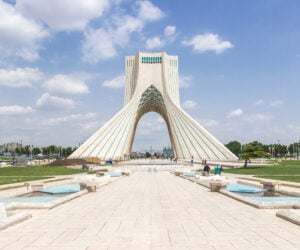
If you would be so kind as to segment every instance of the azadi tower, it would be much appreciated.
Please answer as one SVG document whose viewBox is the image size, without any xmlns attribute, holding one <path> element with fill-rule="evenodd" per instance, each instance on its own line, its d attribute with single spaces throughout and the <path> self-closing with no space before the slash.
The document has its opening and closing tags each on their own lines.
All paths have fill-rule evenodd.
<svg viewBox="0 0 300 250">
<path fill-rule="evenodd" d="M 175 155 L 179 159 L 188 159 L 203 160 L 220 161 L 235 160 L 238 158 L 233 154 L 220 142 L 184 111 L 180 106 L 178 74 L 178 57 L 168 55 L 164 52 L 154 53 L 146 53 L 140 52 L 134 56 L 127 56 L 125 64 L 126 69 L 125 92 L 124 104 L 123 108 L 102 127 L 97 131 L 74 152 L 69 158 L 98 158 L 102 160 L 109 160 L 107 159 L 119 160 L 123 159 L 130 154 L 133 143 L 137 125 L 141 117 L 148 112 L 156 112 L 162 116 L 166 123 Z"/>
</svg>

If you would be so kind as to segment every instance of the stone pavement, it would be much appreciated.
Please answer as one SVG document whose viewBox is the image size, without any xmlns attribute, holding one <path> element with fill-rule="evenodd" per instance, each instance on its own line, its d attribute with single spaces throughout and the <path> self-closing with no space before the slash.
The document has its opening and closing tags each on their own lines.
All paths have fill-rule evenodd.
<svg viewBox="0 0 300 250">
<path fill-rule="evenodd" d="M 0 249 L 73 249 L 139 249 L 243 249 L 300 249 L 300 227 L 275 216 L 275 211 L 257 209 L 244 204 L 218 193 L 212 193 L 206 188 L 173 175 L 166 171 L 139 171 L 97 190 L 97 193 L 91 193 L 48 211 L 38 213 L 28 220 L 0 232 Z"/>
</svg>

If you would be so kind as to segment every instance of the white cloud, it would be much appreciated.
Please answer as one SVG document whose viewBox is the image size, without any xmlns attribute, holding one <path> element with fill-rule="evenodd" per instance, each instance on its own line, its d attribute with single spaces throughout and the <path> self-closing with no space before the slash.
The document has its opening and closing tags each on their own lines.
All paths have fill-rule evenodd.
<svg viewBox="0 0 300 250">
<path fill-rule="evenodd" d="M 23 59 L 27 61 L 32 62 L 38 60 L 40 57 L 38 51 L 37 53 L 37 48 L 35 49 L 22 48 L 24 49 L 20 49 L 16 51 L 15 55 L 22 58 Z"/>
<path fill-rule="evenodd" d="M 197 35 L 195 36 L 190 40 L 183 41 L 182 44 L 185 46 L 192 46 L 194 51 L 198 53 L 203 53 L 209 51 L 213 51 L 217 54 L 219 54 L 226 50 L 226 49 L 233 48 L 233 44 L 229 41 L 222 41 L 217 34 L 207 33 L 209 34 Z"/>
<path fill-rule="evenodd" d="M 155 21 L 160 19 L 165 16 L 164 15 L 164 14 L 157 6 L 153 5 L 150 1 L 138 1 L 139 9 L 138 17 L 143 20 L 148 21 Z"/>
<path fill-rule="evenodd" d="M 105 29 L 103 28 L 95 29 L 89 28 L 85 33 L 85 40 L 83 44 L 83 60 L 87 62 L 93 63 L 97 63 L 99 61 L 109 59 L 117 56 L 117 46 L 123 47 L 127 45 L 130 39 L 130 35 L 134 32 L 139 32 L 143 28 L 144 24 L 142 21 L 131 16 L 122 16 L 114 19 L 114 28 Z"/>
<path fill-rule="evenodd" d="M 71 76 L 59 74 L 54 76 L 50 79 L 46 81 L 44 85 L 48 90 L 51 94 L 68 94 L 72 95 L 81 94 L 85 94 L 89 93 L 89 90 L 87 85 L 81 80 Z"/>
<path fill-rule="evenodd" d="M 165 120 L 161 117 L 160 117 L 155 120 L 159 123 L 161 123 L 165 124 Z"/>
<path fill-rule="evenodd" d="M 78 122 L 95 119 L 97 117 L 96 113 L 89 113 L 85 114 L 74 114 L 62 117 L 51 118 L 47 119 L 46 124 L 51 125 L 56 125 L 64 123 L 77 122 Z"/>
<path fill-rule="evenodd" d="M 169 26 L 165 27 L 164 31 L 164 35 L 167 37 L 172 36 L 176 33 L 176 26 Z"/>
<path fill-rule="evenodd" d="M 160 48 L 164 46 L 164 42 L 158 37 L 152 37 L 154 38 L 150 38 L 146 40 L 146 48 L 149 49 L 153 49 Z"/>
<path fill-rule="evenodd" d="M 102 86 L 114 89 L 119 89 L 124 87 L 125 83 L 124 75 L 120 75 L 110 80 L 107 80 L 102 83 Z"/>
<path fill-rule="evenodd" d="M 219 126 L 219 122 L 215 120 L 209 119 L 205 120 L 201 120 L 200 125 L 201 123 L 204 127 L 208 128 L 206 127 L 215 127 Z"/>
<path fill-rule="evenodd" d="M 264 103 L 263 99 L 259 99 L 253 103 L 255 104 L 253 105 L 259 106 L 257 105 L 262 105 Z"/>
<path fill-rule="evenodd" d="M 98 121 L 92 121 L 90 122 L 84 122 L 79 124 L 80 127 L 84 130 L 89 131 L 93 131 L 93 132 L 97 129 L 103 125 Z"/>
<path fill-rule="evenodd" d="M 89 1 L 75 0 L 43 1 L 42 4 L 40 0 L 18 0 L 16 3 L 16 9 L 28 16 L 33 17 L 38 20 L 41 20 L 48 25 L 51 29 L 59 31 L 83 30 L 92 19 L 102 16 L 103 12 L 108 9 L 109 5 L 109 0 L 87 0 Z"/>
<path fill-rule="evenodd" d="M 261 121 L 265 122 L 266 121 L 270 121 L 272 118 L 272 116 L 263 114 L 248 114 L 250 115 L 245 115 L 244 118 L 245 121 L 250 122 L 256 122 Z"/>
<path fill-rule="evenodd" d="M 166 127 L 166 125 L 164 121 L 162 122 L 159 117 L 158 119 L 157 119 L 153 121 L 140 121 L 138 125 L 139 128 L 138 128 L 137 132 L 142 135 L 148 135 L 152 133 L 153 131 L 157 132 L 160 131 L 164 131 Z"/>
<path fill-rule="evenodd" d="M 190 87 L 190 83 L 192 79 L 192 76 L 188 75 L 181 75 L 183 74 L 179 75 L 179 87 L 182 88 L 186 88 Z"/>
<path fill-rule="evenodd" d="M 156 36 L 151 38 L 148 38 L 146 41 L 146 46 L 145 44 L 146 49 L 156 49 L 161 48 L 167 44 L 172 42 L 175 40 L 176 34 L 176 26 L 167 26 L 164 30 L 164 32 L 163 37 Z"/>
<path fill-rule="evenodd" d="M 130 34 L 136 32 L 140 32 L 143 28 L 145 24 L 146 23 L 139 19 L 132 16 L 126 15 L 114 19 L 115 23 L 113 24 L 117 27 L 115 29 L 110 31 L 114 43 L 122 47 L 128 44 L 130 36 Z"/>
<path fill-rule="evenodd" d="M 191 109 L 197 106 L 197 102 L 196 102 L 192 100 L 189 100 L 185 101 L 185 102 L 181 104 L 182 108 L 187 109 Z"/>
<path fill-rule="evenodd" d="M 227 115 L 228 118 L 233 117 L 237 117 L 243 115 L 243 111 L 241 109 L 237 109 L 232 111 Z"/>
<path fill-rule="evenodd" d="M 300 131 L 300 125 L 289 124 L 288 123 L 287 128 L 293 131 Z"/>
<path fill-rule="evenodd" d="M 37 52 L 40 47 L 40 42 L 49 35 L 48 31 L 42 26 L 36 22 L 30 19 L 23 16 L 11 5 L 0 0 L 0 53 L 2 57 L 13 56 L 17 56 L 29 61 L 33 61 L 39 58 L 38 52 Z"/>
<path fill-rule="evenodd" d="M 45 93 L 37 100 L 36 104 L 38 108 L 49 110 L 58 109 L 67 109 L 74 108 L 75 106 L 75 104 L 73 100 L 66 98 L 59 97 L 55 96 L 51 96 L 49 93 Z"/>
<path fill-rule="evenodd" d="M 140 1 L 137 5 L 139 9 L 137 18 L 133 16 L 127 15 L 123 15 L 119 13 L 115 15 L 112 15 L 112 19 L 111 22 L 107 22 L 105 27 L 94 29 L 90 28 L 86 30 L 84 34 L 85 38 L 82 48 L 83 55 L 82 59 L 87 62 L 96 63 L 102 60 L 106 60 L 117 56 L 117 48 L 119 47 L 123 48 L 129 44 L 132 34 L 135 33 L 141 32 L 147 22 L 157 20 L 163 16 L 162 11 L 151 3 L 147 1 Z M 144 8 L 148 8 L 147 10 Z"/>
<path fill-rule="evenodd" d="M 83 44 L 83 61 L 89 62 L 92 63 L 96 63 L 101 60 L 104 60 L 112 58 L 116 56 L 117 54 L 117 50 L 116 50 L 112 35 L 107 31 L 103 29 L 93 30 L 95 29 L 88 29 L 85 33 L 85 40 Z"/>
<path fill-rule="evenodd" d="M 281 106 L 284 102 L 281 100 L 276 100 L 278 101 L 274 101 L 269 104 L 270 107 L 276 107 Z"/>
<path fill-rule="evenodd" d="M 0 69 L 0 86 L 13 87 L 13 88 L 24 87 L 30 87 L 35 83 L 41 80 L 41 79 L 43 75 L 37 68 L 29 68 L 25 67 L 27 68 L 17 68 L 14 70 L 10 70 Z"/>
<path fill-rule="evenodd" d="M 10 106 L 0 106 L 0 115 L 21 115 L 31 113 L 35 111 L 29 106 L 25 107 L 17 105 L 14 105 Z"/>
</svg>

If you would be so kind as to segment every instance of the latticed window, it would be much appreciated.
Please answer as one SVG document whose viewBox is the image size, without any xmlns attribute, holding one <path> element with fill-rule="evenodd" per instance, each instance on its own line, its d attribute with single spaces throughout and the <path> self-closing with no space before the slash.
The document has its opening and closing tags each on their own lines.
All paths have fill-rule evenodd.
<svg viewBox="0 0 300 250">
<path fill-rule="evenodd" d="M 150 64 L 155 63 L 162 63 L 162 57 L 142 57 L 142 63 L 152 63 Z"/>
</svg>

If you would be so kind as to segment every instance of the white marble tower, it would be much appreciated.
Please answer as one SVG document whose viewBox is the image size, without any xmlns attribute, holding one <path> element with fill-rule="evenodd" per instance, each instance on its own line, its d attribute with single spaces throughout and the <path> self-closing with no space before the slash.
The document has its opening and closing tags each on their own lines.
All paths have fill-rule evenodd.
<svg viewBox="0 0 300 250">
<path fill-rule="evenodd" d="M 220 161 L 235 160 L 238 158 L 233 154 L 220 142 L 207 131 L 184 111 L 180 106 L 178 75 L 178 56 L 168 56 L 165 52 L 153 53 L 146 53 L 140 52 L 134 56 L 127 56 L 125 64 L 126 71 L 124 106 L 116 115 L 97 131 L 74 152 L 69 158 L 87 158 L 96 157 L 105 160 L 109 159 L 118 160 L 124 159 L 124 156 L 130 154 L 134 138 L 137 125 L 141 117 L 148 112 L 156 112 L 162 116 L 166 123 L 175 155 L 179 159 L 191 159 L 192 155 L 195 160 L 203 160 Z"/>
</svg>

